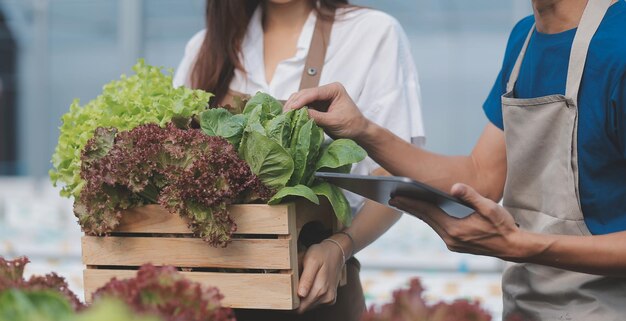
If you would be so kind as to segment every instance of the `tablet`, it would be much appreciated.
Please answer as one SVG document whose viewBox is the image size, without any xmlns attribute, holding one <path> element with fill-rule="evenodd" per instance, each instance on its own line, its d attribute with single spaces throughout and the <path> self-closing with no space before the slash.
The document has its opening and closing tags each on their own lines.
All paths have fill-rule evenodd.
<svg viewBox="0 0 626 321">
<path fill-rule="evenodd" d="M 446 193 L 422 183 L 406 177 L 388 176 L 371 176 L 323 172 L 316 172 L 315 176 L 336 186 L 364 197 L 384 205 L 391 207 L 388 203 L 392 195 L 404 196 L 415 199 L 427 202 L 437 206 L 450 216 L 457 218 L 464 218 L 476 211 L 470 205 L 463 201 Z"/>
</svg>

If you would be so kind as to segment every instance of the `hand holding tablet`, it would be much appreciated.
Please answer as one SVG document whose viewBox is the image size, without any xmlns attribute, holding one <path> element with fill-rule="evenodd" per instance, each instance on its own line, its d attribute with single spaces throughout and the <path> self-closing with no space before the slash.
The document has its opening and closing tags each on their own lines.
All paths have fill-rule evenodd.
<svg viewBox="0 0 626 321">
<path fill-rule="evenodd" d="M 339 187 L 379 203 L 390 207 L 389 202 L 393 195 L 411 198 L 430 203 L 437 206 L 450 216 L 457 218 L 465 218 L 476 211 L 467 203 L 457 198 L 420 182 L 405 177 L 389 176 L 374 176 L 358 175 L 324 172 L 317 172 L 315 176 Z"/>
</svg>

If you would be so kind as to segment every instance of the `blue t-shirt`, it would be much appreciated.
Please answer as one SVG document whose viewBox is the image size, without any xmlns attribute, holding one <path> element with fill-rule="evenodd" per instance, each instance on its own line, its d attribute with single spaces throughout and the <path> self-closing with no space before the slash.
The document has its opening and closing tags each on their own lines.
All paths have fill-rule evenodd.
<svg viewBox="0 0 626 321">
<path fill-rule="evenodd" d="M 579 168 L 579 186 L 582 209 L 587 226 L 592 234 L 603 234 L 626 230 L 626 2 L 620 1 L 611 6 L 591 42 L 579 95 L 578 146 Z M 564 94 L 570 52 L 576 29 L 556 34 L 543 34 L 535 31 L 531 38 L 514 91 L 516 98 L 532 98 L 555 94 Z M 509 39 L 502 68 L 493 88 L 483 106 L 485 112 L 490 121 L 496 126 L 503 129 L 501 95 L 505 93 L 507 81 L 527 35 L 534 22 L 534 17 L 530 16 L 520 21 L 514 28 Z"/>
</svg>

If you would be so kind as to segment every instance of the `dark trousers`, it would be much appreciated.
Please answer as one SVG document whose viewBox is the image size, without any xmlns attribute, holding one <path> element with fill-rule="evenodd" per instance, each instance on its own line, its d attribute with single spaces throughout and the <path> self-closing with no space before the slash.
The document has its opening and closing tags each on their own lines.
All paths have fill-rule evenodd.
<svg viewBox="0 0 626 321">
<path fill-rule="evenodd" d="M 364 295 L 359 276 L 360 268 L 360 264 L 354 257 L 346 262 L 347 281 L 346 285 L 339 287 L 337 291 L 337 299 L 335 305 L 321 305 L 302 314 L 298 314 L 293 311 L 265 310 L 235 309 L 235 314 L 238 321 L 316 321 L 320 320 L 327 321 L 359 321 L 365 309 L 365 302 Z"/>
</svg>

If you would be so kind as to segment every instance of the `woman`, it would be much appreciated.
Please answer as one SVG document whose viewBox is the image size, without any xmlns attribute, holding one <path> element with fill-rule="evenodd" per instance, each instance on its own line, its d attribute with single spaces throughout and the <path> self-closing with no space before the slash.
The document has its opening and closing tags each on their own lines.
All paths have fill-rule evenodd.
<svg viewBox="0 0 626 321">
<path fill-rule="evenodd" d="M 300 89 L 335 82 L 342 82 L 366 115 L 404 139 L 419 144 L 423 136 L 417 75 L 404 32 L 395 19 L 379 11 L 352 6 L 345 0 L 207 0 L 206 29 L 195 35 L 189 42 L 174 81 L 176 86 L 185 85 L 215 93 L 211 106 L 233 104 L 234 96 L 262 91 L 283 100 Z M 356 216 L 350 227 L 330 237 L 328 241 L 311 246 L 305 254 L 298 292 L 301 299 L 299 314 L 271 311 L 237 311 L 238 319 L 358 320 L 365 307 L 362 289 L 358 275 L 359 266 L 355 258 L 344 262 L 344 255 L 349 258 L 383 234 L 400 217 L 399 213 L 381 205 L 348 195 Z M 369 158 L 354 166 L 352 173 L 384 175 L 383 170 Z M 345 262 L 348 271 L 347 285 L 338 287 L 340 275 Z"/>
</svg>

